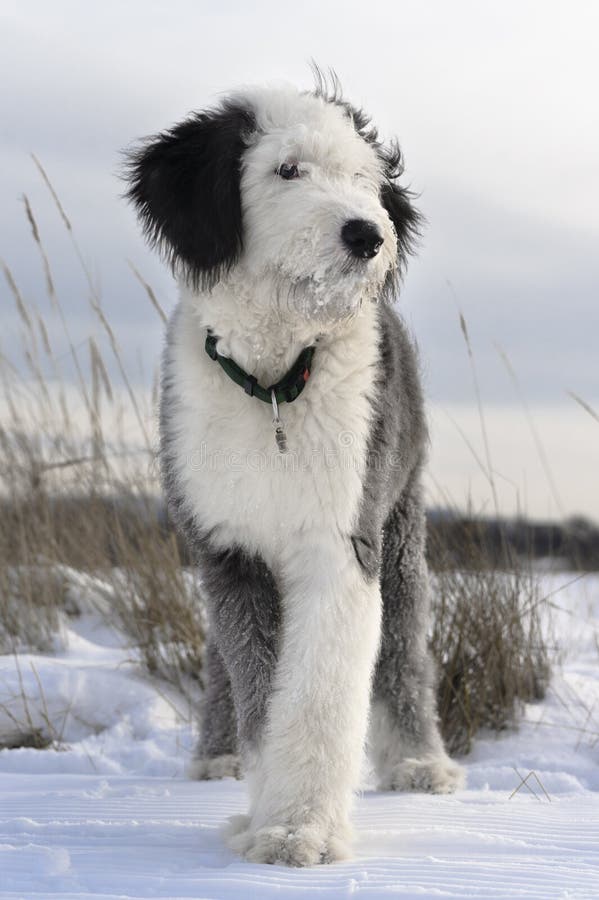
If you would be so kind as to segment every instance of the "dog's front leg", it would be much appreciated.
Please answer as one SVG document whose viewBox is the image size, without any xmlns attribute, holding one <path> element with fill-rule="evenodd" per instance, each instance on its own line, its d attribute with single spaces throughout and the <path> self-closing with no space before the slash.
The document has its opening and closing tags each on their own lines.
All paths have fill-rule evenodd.
<svg viewBox="0 0 599 900">
<path fill-rule="evenodd" d="M 249 828 L 231 838 L 231 845 L 252 861 L 303 866 L 345 857 L 350 836 L 349 817 L 352 795 L 359 778 L 367 722 L 370 682 L 379 639 L 381 602 L 378 580 L 366 580 L 356 559 L 350 540 L 320 534 L 316 539 L 291 541 L 282 566 L 282 632 L 273 692 L 270 699 L 264 741 L 253 784 L 254 795 Z"/>
</svg>

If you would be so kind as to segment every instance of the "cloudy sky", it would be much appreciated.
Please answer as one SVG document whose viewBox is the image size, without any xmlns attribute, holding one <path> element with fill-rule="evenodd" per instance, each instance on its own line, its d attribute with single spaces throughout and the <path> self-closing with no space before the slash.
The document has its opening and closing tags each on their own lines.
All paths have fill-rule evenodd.
<svg viewBox="0 0 599 900">
<path fill-rule="evenodd" d="M 288 3 L 187 0 L 86 3 L 3 0 L 0 14 L 0 257 L 10 266 L 25 296 L 43 305 L 43 276 L 23 211 L 22 194 L 28 195 L 40 225 L 74 337 L 79 341 L 96 328 L 87 303 L 88 290 L 67 236 L 29 155 L 35 153 L 46 168 L 75 228 L 77 239 L 136 380 L 149 379 L 161 346 L 161 325 L 127 266 L 130 259 L 150 282 L 167 310 L 176 302 L 172 278 L 143 246 L 132 213 L 119 197 L 119 150 L 136 138 L 165 127 L 239 84 L 283 80 L 310 87 L 309 58 L 337 70 L 349 99 L 369 109 L 384 135 L 398 135 L 408 164 L 406 173 L 428 222 L 418 257 L 412 262 L 398 305 L 419 342 L 432 424 L 430 496 L 491 512 L 489 485 L 476 459 L 484 454 L 470 364 L 459 323 L 459 310 L 468 324 L 502 509 L 540 517 L 582 513 L 599 520 L 599 424 L 566 394 L 571 390 L 599 410 L 599 5 L 591 2 L 399 0 Z M 6 285 L 1 283 L 2 346 L 11 348 L 20 329 Z M 541 442 L 556 487 L 555 491 L 536 447 Z M 500 353 L 507 356 L 518 381 L 516 385 Z"/>
</svg>

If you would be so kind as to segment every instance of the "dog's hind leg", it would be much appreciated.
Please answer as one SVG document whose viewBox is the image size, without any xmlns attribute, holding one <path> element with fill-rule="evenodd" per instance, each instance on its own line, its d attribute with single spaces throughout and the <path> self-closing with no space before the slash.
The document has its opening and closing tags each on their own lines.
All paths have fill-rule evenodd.
<svg viewBox="0 0 599 900">
<path fill-rule="evenodd" d="M 420 488 L 413 480 L 389 515 L 384 527 L 381 590 L 383 602 L 382 636 L 373 687 L 369 745 L 381 789 L 423 791 L 450 793 L 464 784 L 462 769 L 447 756 L 439 729 L 436 705 L 436 678 L 434 662 L 427 645 L 427 630 L 430 606 L 428 576 L 425 555 L 425 520 Z"/>
<path fill-rule="evenodd" d="M 240 777 L 240 762 L 238 753 L 237 720 L 232 693 L 230 679 L 222 657 L 213 639 L 208 635 L 202 673 L 204 685 L 201 714 L 200 739 L 196 754 L 187 768 L 188 777 L 199 779 L 215 779 L 227 776 Z"/>
</svg>

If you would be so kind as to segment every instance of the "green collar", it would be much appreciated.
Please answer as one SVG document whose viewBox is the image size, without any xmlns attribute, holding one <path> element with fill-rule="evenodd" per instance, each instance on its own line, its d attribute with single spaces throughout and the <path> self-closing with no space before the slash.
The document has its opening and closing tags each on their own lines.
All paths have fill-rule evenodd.
<svg viewBox="0 0 599 900">
<path fill-rule="evenodd" d="M 230 358 L 223 356 L 216 351 L 217 337 L 208 329 L 205 345 L 205 350 L 212 360 L 217 361 L 225 372 L 236 384 L 240 385 L 249 396 L 254 396 L 266 403 L 272 404 L 273 391 L 277 405 L 284 402 L 292 403 L 301 393 L 310 376 L 311 370 L 311 365 L 315 347 L 311 345 L 302 351 L 289 371 L 276 383 L 267 388 L 262 387 L 254 376 L 248 374 Z"/>
</svg>

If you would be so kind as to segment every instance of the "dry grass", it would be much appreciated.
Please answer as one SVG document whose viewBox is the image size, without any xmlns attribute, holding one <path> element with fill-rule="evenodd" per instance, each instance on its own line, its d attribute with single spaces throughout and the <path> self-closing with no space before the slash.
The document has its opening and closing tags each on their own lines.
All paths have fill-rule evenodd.
<svg viewBox="0 0 599 900">
<path fill-rule="evenodd" d="M 80 489 L 77 495 L 62 496 L 40 486 L 34 493 L 14 490 L 0 502 L 0 651 L 9 652 L 24 648 L 50 650 L 56 643 L 65 615 L 78 615 L 82 610 L 76 593 L 85 589 L 71 573 L 83 572 L 95 576 L 91 605 L 114 622 L 114 616 L 142 654 L 147 669 L 184 689 L 187 678 L 200 679 L 204 626 L 198 587 L 193 575 L 182 566 L 177 537 L 157 518 L 155 497 L 142 496 L 122 481 L 113 485 L 119 500 Z"/>
<path fill-rule="evenodd" d="M 61 724 L 54 720 L 49 711 L 42 683 L 35 666 L 31 665 L 32 670 L 37 683 L 39 695 L 39 701 L 34 709 L 25 689 L 19 658 L 15 652 L 15 666 L 18 677 L 18 695 L 21 707 L 21 716 L 16 716 L 7 703 L 0 702 L 0 710 L 11 725 L 11 730 L 4 730 L 0 738 L 0 749 L 13 749 L 21 747 L 27 747 L 35 749 L 46 749 L 50 747 L 60 751 L 63 747 L 63 730 L 66 723 L 68 712 L 63 715 Z"/>
<path fill-rule="evenodd" d="M 53 646 L 65 615 L 79 612 L 65 567 L 97 576 L 111 605 L 108 616 L 117 619 L 141 652 L 148 670 L 183 688 L 187 679 L 200 677 L 204 628 L 197 584 L 182 565 L 181 548 L 173 532 L 158 514 L 160 495 L 151 435 L 156 397 L 134 387 L 124 365 L 122 353 L 74 236 L 73 228 L 40 164 L 36 161 L 72 243 L 77 265 L 81 266 L 89 289 L 90 325 L 99 336 L 74 345 L 33 209 L 25 197 L 25 212 L 42 268 L 47 293 L 45 314 L 23 297 L 8 265 L 2 264 L 6 285 L 20 319 L 22 340 L 11 356 L 0 350 L 0 623 L 0 649 L 6 652 L 25 647 L 46 650 Z M 58 334 L 68 354 L 54 352 L 50 336 Z M 157 300 L 136 271 L 157 312 L 161 313 Z M 110 356 L 117 377 L 111 379 L 105 353 Z"/>
<path fill-rule="evenodd" d="M 484 727 L 499 731 L 516 722 L 522 703 L 543 699 L 550 677 L 550 662 L 546 631 L 541 622 L 541 614 L 545 608 L 545 599 L 541 593 L 538 580 L 526 562 L 512 558 L 509 564 L 499 562 L 485 554 L 479 543 L 473 540 L 468 550 L 462 546 L 469 563 L 467 567 L 444 566 L 440 564 L 447 547 L 436 547 L 435 558 L 439 567 L 433 578 L 433 623 L 432 648 L 439 667 L 438 705 L 443 734 L 451 753 L 467 753 L 477 732 Z"/>
<path fill-rule="evenodd" d="M 0 352 L 1 397 L 0 460 L 0 652 L 12 652 L 24 647 L 48 650 L 53 646 L 65 615 L 81 612 L 69 572 L 93 574 L 105 588 L 100 609 L 119 622 L 141 652 L 148 670 L 185 690 L 190 678 L 200 678 L 204 632 L 201 598 L 191 572 L 183 565 L 182 549 L 162 513 L 151 434 L 155 400 L 136 390 L 128 377 L 118 343 L 75 239 L 72 226 L 37 160 L 90 289 L 90 317 L 102 337 L 75 346 L 55 286 L 52 272 L 32 207 L 26 200 L 25 209 L 46 285 L 46 314 L 24 298 L 8 266 L 3 265 L 6 286 L 21 320 L 23 340 L 17 359 Z M 508 573 L 473 547 L 466 566 L 459 569 L 443 563 L 443 548 L 434 548 L 437 571 L 435 630 L 431 641 L 442 672 L 439 695 L 443 731 L 452 751 L 467 751 L 478 727 L 502 728 L 515 718 L 520 701 L 541 697 L 548 677 L 548 660 L 538 620 L 540 603 L 534 578 L 515 566 Z M 484 463 L 494 493 L 491 460 L 477 387 L 485 449 Z M 157 315 L 165 317 L 149 284 L 134 270 Z M 138 438 L 133 448 L 123 433 L 122 422 L 133 421 Z M 54 352 L 48 335 L 60 332 L 61 354 Z M 117 378 L 111 378 L 104 354 L 111 355 Z M 65 346 L 72 375 L 63 375 Z M 31 741 L 38 740 L 32 730 L 24 729 Z"/>
</svg>

